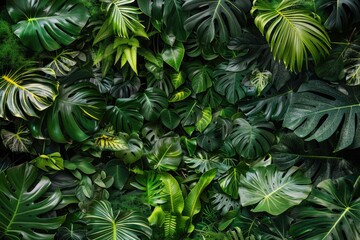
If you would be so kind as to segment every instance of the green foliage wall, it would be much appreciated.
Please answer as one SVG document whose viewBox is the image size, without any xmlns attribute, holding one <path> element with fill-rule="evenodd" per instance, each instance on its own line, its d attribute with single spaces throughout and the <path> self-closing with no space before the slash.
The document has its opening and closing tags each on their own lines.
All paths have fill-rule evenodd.
<svg viewBox="0 0 360 240">
<path fill-rule="evenodd" d="M 0 239 L 7 239 L 244 239 L 360 239 L 360 185 L 358 156 L 360 145 L 360 2 L 356 0 L 323 1 L 257 0 L 90 0 L 8 0 L 0 4 L 0 137 Z"/>
</svg>

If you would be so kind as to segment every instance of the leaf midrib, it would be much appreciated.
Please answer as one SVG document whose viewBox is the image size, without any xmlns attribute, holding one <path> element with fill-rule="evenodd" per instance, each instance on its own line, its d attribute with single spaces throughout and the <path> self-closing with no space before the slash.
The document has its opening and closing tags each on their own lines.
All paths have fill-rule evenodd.
<svg viewBox="0 0 360 240">
<path fill-rule="evenodd" d="M 325 240 L 329 235 L 335 228 L 339 223 L 341 220 L 351 209 L 350 207 L 346 207 L 344 211 L 337 220 L 326 234 L 322 239 L 323 240 Z"/>
<path fill-rule="evenodd" d="M 24 186 L 24 183 L 26 182 L 22 181 L 22 185 L 20 189 L 21 189 L 19 195 L 15 210 L 13 213 L 12 217 L 9 222 L 5 230 L 5 237 L 8 231 L 9 231 L 11 226 L 13 223 L 19 209 L 21 200 L 22 198 Z"/>
</svg>

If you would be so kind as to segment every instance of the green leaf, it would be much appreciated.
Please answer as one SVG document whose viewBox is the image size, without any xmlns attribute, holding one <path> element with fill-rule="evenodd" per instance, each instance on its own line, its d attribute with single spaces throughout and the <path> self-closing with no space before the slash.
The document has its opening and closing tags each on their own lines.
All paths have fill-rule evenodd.
<svg viewBox="0 0 360 240">
<path fill-rule="evenodd" d="M 240 176 L 245 174 L 246 172 L 249 168 L 244 164 L 240 164 L 235 167 L 230 168 L 229 170 L 220 177 L 219 182 L 220 186 L 225 193 L 229 195 L 234 199 L 238 199 L 239 197 L 239 192 L 238 192 L 241 182 Z"/>
<path fill-rule="evenodd" d="M 197 145 L 196 140 L 197 139 L 189 139 L 184 136 L 181 136 L 181 142 L 185 147 L 190 157 L 192 157 L 195 153 Z"/>
<path fill-rule="evenodd" d="M 254 159 L 265 155 L 269 151 L 271 146 L 275 139 L 275 135 L 271 132 L 274 127 L 272 123 L 261 120 L 255 121 L 254 123 L 250 123 L 244 119 L 238 117 L 234 122 L 233 130 L 230 137 L 233 145 L 236 149 L 237 153 L 241 156 L 248 159 Z"/>
<path fill-rule="evenodd" d="M 42 111 L 50 107 L 53 103 L 58 94 L 59 83 L 47 76 L 44 76 L 44 73 L 40 74 L 40 72 L 47 69 L 33 68 L 26 69 L 20 68 L 14 72 L 10 72 L 1 76 L 0 79 L 0 117 L 7 119 L 12 115 L 21 118 L 25 119 L 28 117 L 39 117 L 38 111 Z"/>
<path fill-rule="evenodd" d="M 360 14 L 360 2 L 351 0 L 343 0 L 329 1 L 321 0 L 316 2 L 319 10 L 325 11 L 329 13 L 326 20 L 325 19 L 324 25 L 327 29 L 340 31 L 344 30 L 349 27 L 351 22 L 357 19 Z"/>
<path fill-rule="evenodd" d="M 196 94 L 199 93 L 203 92 L 207 89 L 212 86 L 213 72 L 210 66 L 206 65 L 204 65 L 201 63 L 196 61 L 191 63 L 187 67 L 188 76 L 191 82 L 191 85 L 193 90 Z"/>
<path fill-rule="evenodd" d="M 162 90 L 155 88 L 147 88 L 142 94 L 138 96 L 141 105 L 141 109 L 140 110 L 145 119 L 149 121 L 153 121 L 157 119 L 158 119 L 162 110 L 167 108 L 168 104 L 168 102 L 165 94 Z"/>
<path fill-rule="evenodd" d="M 143 149 L 143 143 L 139 137 L 137 133 L 133 133 L 130 135 L 125 137 L 127 141 L 127 148 L 119 151 L 115 152 L 115 156 L 123 161 L 124 163 L 129 164 L 133 163 L 137 161 L 142 157 L 144 152 Z"/>
<path fill-rule="evenodd" d="M 10 149 L 13 152 L 30 152 L 30 148 L 33 142 L 31 138 L 29 129 L 25 126 L 21 124 L 21 125 L 17 127 L 16 133 L 11 132 L 5 129 L 1 129 L 1 133 L 0 133 L 2 141 L 5 147 Z"/>
<path fill-rule="evenodd" d="M 178 41 L 176 41 L 176 43 L 172 46 L 166 45 L 163 50 L 162 53 L 162 59 L 173 68 L 178 72 L 180 69 L 181 64 L 185 53 L 185 50 L 183 45 L 182 42 Z"/>
<path fill-rule="evenodd" d="M 164 187 L 163 191 L 167 196 L 167 201 L 162 206 L 163 211 L 168 211 L 172 213 L 181 215 L 182 212 L 184 208 L 184 200 L 181 189 L 178 182 L 177 181 L 171 174 L 165 172 L 161 172 L 161 179 L 164 185 Z"/>
<path fill-rule="evenodd" d="M 102 151 L 116 151 L 127 150 L 128 146 L 126 140 L 120 135 L 114 135 L 105 131 L 101 131 L 93 136 L 93 144 Z"/>
<path fill-rule="evenodd" d="M 274 56 L 277 60 L 282 60 L 286 67 L 293 71 L 302 71 L 304 60 L 307 67 L 308 63 L 308 53 L 310 53 L 312 58 L 316 63 L 320 62 L 321 58 L 325 56 L 329 53 L 330 45 L 330 40 L 324 28 L 316 18 L 315 20 L 313 13 L 303 7 L 298 9 L 300 2 L 299 0 L 294 1 L 286 0 L 279 2 L 271 2 L 264 0 L 256 0 L 252 8 L 251 13 L 255 18 L 254 20 L 255 24 L 263 35 L 265 35 L 267 42 L 269 43 Z"/>
<path fill-rule="evenodd" d="M 107 3 L 106 8 L 107 14 L 107 18 L 96 37 L 95 36 L 94 44 L 102 40 L 103 39 L 102 35 L 108 31 L 105 29 L 111 28 L 116 35 L 123 38 L 129 38 L 130 33 L 147 38 L 147 34 L 144 30 L 144 26 L 140 22 L 137 16 L 142 13 L 136 7 L 130 6 L 135 0 L 116 0 L 112 1 L 108 0 L 102 0 L 102 2 Z"/>
<path fill-rule="evenodd" d="M 114 126 L 114 130 L 119 133 L 119 131 L 128 133 L 137 132 L 141 129 L 143 124 L 144 118 L 139 112 L 141 107 L 138 100 L 133 98 L 118 98 L 114 106 L 108 106 L 103 118 L 103 121 L 110 123 Z"/>
<path fill-rule="evenodd" d="M 211 196 L 211 203 L 214 207 L 214 209 L 221 212 L 221 215 L 225 215 L 226 214 L 231 210 L 239 209 L 240 205 L 238 200 L 233 200 L 229 195 L 222 193 L 216 193 Z"/>
<path fill-rule="evenodd" d="M 334 182 L 328 179 L 318 184 L 316 189 L 314 189 L 308 199 L 312 206 L 301 206 L 296 212 L 296 222 L 290 227 L 290 232 L 295 238 L 300 240 L 305 239 L 332 239 L 336 240 L 347 239 L 358 239 L 360 236 L 360 198 L 352 193 L 354 193 L 353 182 L 343 178 L 340 178 Z"/>
<path fill-rule="evenodd" d="M 271 85 L 272 81 L 272 74 L 271 72 L 267 70 L 263 71 L 259 71 L 259 69 L 254 69 L 256 70 L 253 70 L 250 76 L 250 81 L 251 85 L 256 87 L 258 96 L 261 95 L 262 92 L 267 90 Z"/>
<path fill-rule="evenodd" d="M 88 235 L 89 239 L 98 239 L 100 238 L 104 240 L 139 240 L 143 238 L 141 237 L 146 237 L 150 239 L 152 232 L 151 228 L 149 227 L 146 219 L 138 213 L 130 211 L 128 212 L 118 212 L 114 214 L 114 212 L 111 206 L 110 202 L 103 200 L 101 201 L 96 201 L 91 205 L 88 213 L 86 213 L 85 218 L 88 228 Z"/>
<path fill-rule="evenodd" d="M 169 102 L 177 102 L 182 101 L 191 95 L 191 90 L 187 88 L 182 88 L 177 91 L 169 98 Z"/>
<path fill-rule="evenodd" d="M 60 87 L 59 94 L 54 103 L 47 113 L 47 127 L 51 139 L 59 143 L 65 143 L 73 140 L 77 142 L 81 142 L 87 139 L 91 133 L 97 130 L 97 126 L 103 115 L 105 108 L 105 100 L 101 94 L 99 93 L 94 85 L 88 82 L 78 82 L 80 83 L 65 85 L 65 84 Z"/>
<path fill-rule="evenodd" d="M 196 27 L 196 32 L 203 43 L 208 44 L 214 40 L 217 35 L 220 39 L 220 42 L 227 42 L 230 37 L 235 37 L 240 35 L 242 27 L 246 24 L 246 13 L 250 10 L 251 2 L 247 0 L 241 1 L 218 0 L 214 1 L 200 0 L 186 0 L 183 6 L 183 10 L 187 11 L 191 11 L 195 12 L 185 21 L 185 29 L 190 32 L 194 28 Z"/>
<path fill-rule="evenodd" d="M 190 157 L 186 156 L 184 156 L 184 161 L 187 165 L 189 168 L 193 169 L 197 172 L 204 173 L 212 169 L 217 169 L 218 176 L 219 176 L 226 172 L 229 168 L 229 166 L 223 163 L 223 159 L 218 155 L 210 156 L 207 152 L 201 151 L 195 152 L 195 156 Z"/>
<path fill-rule="evenodd" d="M 345 70 L 344 68 L 346 79 L 347 85 L 352 85 L 352 86 L 356 85 L 360 85 L 360 36 L 358 36 L 357 39 L 347 46 L 345 53 L 344 60 Z M 360 8 L 359 11 L 360 13 Z"/>
<path fill-rule="evenodd" d="M 127 181 L 129 176 L 129 172 L 127 168 L 122 164 L 117 161 L 119 160 L 112 160 L 108 162 L 107 163 L 104 169 L 105 173 L 106 171 L 107 176 L 110 176 L 114 178 L 114 180 L 113 187 L 114 187 L 118 190 L 122 190 L 125 185 Z"/>
<path fill-rule="evenodd" d="M 189 100 L 187 101 L 182 101 L 175 105 L 176 106 L 175 110 L 181 118 L 181 122 L 182 126 L 186 126 L 193 125 L 197 122 L 198 119 L 201 115 L 201 110 L 198 105 L 198 102 L 195 100 Z"/>
<path fill-rule="evenodd" d="M 43 0 L 39 1 L 25 0 L 20 2 L 15 0 L 9 0 L 7 3 L 7 9 L 9 14 L 12 19 L 16 23 L 13 27 L 14 34 L 18 36 L 24 45 L 35 51 L 39 51 L 43 50 L 52 51 L 58 49 L 63 45 L 68 45 L 74 42 L 89 18 L 89 14 L 86 8 L 80 3 L 74 0 Z"/>
<path fill-rule="evenodd" d="M 164 125 L 166 127 L 170 129 L 171 130 L 175 129 L 179 124 L 181 120 L 179 116 L 176 112 L 172 110 L 165 109 L 161 111 L 160 117 L 161 121 Z"/>
<path fill-rule="evenodd" d="M 85 54 L 78 51 L 72 51 L 64 49 L 59 53 L 56 52 L 54 55 L 47 56 L 44 58 L 47 58 L 51 60 L 45 67 L 49 68 L 54 70 L 57 77 L 61 77 L 65 76 L 72 70 L 73 70 L 77 63 L 77 58 L 79 58 Z"/>
<path fill-rule="evenodd" d="M 286 172 L 280 171 L 273 165 L 268 165 L 270 166 L 253 168 L 244 175 L 240 176 L 240 184 L 239 191 L 241 206 L 247 206 L 257 204 L 255 208 L 251 210 L 254 212 L 261 212 L 265 211 L 273 215 L 278 215 L 290 208 L 301 203 L 308 196 L 311 191 L 311 180 L 300 173 L 296 167 L 292 167 Z"/>
<path fill-rule="evenodd" d="M 205 130 L 204 132 L 199 135 L 198 134 L 197 141 L 198 145 L 206 151 L 211 152 L 215 150 L 220 148 L 223 143 L 221 128 L 222 127 L 218 124 L 211 123 Z"/>
<path fill-rule="evenodd" d="M 218 66 L 214 72 L 215 82 L 215 90 L 220 94 L 224 96 L 228 102 L 234 104 L 246 96 L 246 93 L 244 88 L 242 85 L 242 80 L 244 77 L 244 73 L 240 72 L 232 72 L 226 71 L 226 65 L 222 64 Z"/>
<path fill-rule="evenodd" d="M 201 209 L 201 205 L 200 196 L 201 194 L 205 189 L 212 181 L 215 178 L 217 170 L 215 169 L 211 169 L 203 174 L 200 178 L 198 182 L 185 199 L 184 206 L 183 215 L 185 216 L 189 216 L 190 218 L 190 222 L 191 224 L 188 230 L 189 233 L 193 231 L 194 227 L 191 222 L 192 222 L 192 218 L 198 213 L 199 213 Z"/>
<path fill-rule="evenodd" d="M 181 162 L 183 153 L 182 154 L 182 149 L 180 143 L 180 138 L 177 136 L 173 137 L 165 137 L 158 140 L 153 147 L 151 151 L 147 156 L 150 166 L 154 169 L 158 169 L 159 171 L 163 171 L 176 170 Z"/>
<path fill-rule="evenodd" d="M 32 163 L 37 167 L 47 172 L 51 169 L 57 171 L 64 170 L 64 161 L 59 152 L 55 152 L 48 155 L 41 155 L 29 162 Z"/>
<path fill-rule="evenodd" d="M 210 123 L 212 119 L 212 112 L 211 107 L 205 107 L 202 111 L 202 115 L 200 119 L 197 121 L 195 125 L 197 130 L 200 132 L 203 132 L 207 127 Z"/>
<path fill-rule="evenodd" d="M 139 91 L 141 85 L 141 81 L 140 80 L 135 74 L 132 73 L 128 75 L 122 74 L 115 74 L 114 79 L 114 83 L 111 89 L 111 93 L 112 97 L 117 98 L 128 98 L 130 97 Z"/>
<path fill-rule="evenodd" d="M 185 80 L 186 76 L 184 72 L 183 71 L 179 71 L 181 72 L 171 74 L 171 81 L 175 89 L 179 88 L 181 85 L 185 83 Z"/>
<path fill-rule="evenodd" d="M 36 239 L 43 240 L 52 239 L 56 231 L 65 220 L 65 216 L 51 217 L 45 215 L 51 212 L 60 202 L 62 197 L 59 189 L 54 192 L 48 191 L 51 183 L 47 177 L 43 176 L 39 179 L 39 173 L 37 169 L 29 164 L 22 164 L 15 167 L 7 169 L 6 172 L 0 172 L 0 206 L 1 210 L 0 215 L 0 238 L 7 239 L 18 239 L 20 236 L 24 239 Z"/>
<path fill-rule="evenodd" d="M 312 81 L 303 84 L 293 98 L 288 111 L 285 117 L 283 125 L 284 126 L 294 131 L 297 136 L 304 138 L 309 141 L 314 139 L 320 142 L 330 138 L 337 130 L 339 133 L 335 151 L 339 151 L 348 147 L 360 147 L 359 135 L 360 133 L 358 122 L 360 118 L 356 117 L 360 114 L 360 106 L 358 102 L 358 98 L 355 92 L 340 91 L 321 81 Z"/>
</svg>

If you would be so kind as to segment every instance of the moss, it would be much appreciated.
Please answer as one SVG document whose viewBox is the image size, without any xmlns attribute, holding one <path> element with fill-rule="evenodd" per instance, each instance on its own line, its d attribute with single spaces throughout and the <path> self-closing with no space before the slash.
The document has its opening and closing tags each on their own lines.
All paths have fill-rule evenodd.
<svg viewBox="0 0 360 240">
<path fill-rule="evenodd" d="M 31 61 L 26 55 L 26 50 L 21 44 L 17 38 L 12 32 L 10 24 L 6 21 L 0 19 L 0 72 L 4 72 L 12 69 L 16 69 L 26 64 Z"/>
<path fill-rule="evenodd" d="M 89 11 L 91 17 L 95 18 L 99 15 L 103 13 L 102 12 L 100 8 L 100 2 L 99 4 L 98 0 L 79 0 Z"/>
</svg>

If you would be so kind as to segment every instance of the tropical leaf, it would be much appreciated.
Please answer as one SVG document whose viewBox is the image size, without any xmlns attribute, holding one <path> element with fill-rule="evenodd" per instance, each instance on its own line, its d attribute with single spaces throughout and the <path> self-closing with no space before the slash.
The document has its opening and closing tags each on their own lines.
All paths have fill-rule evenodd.
<svg viewBox="0 0 360 240">
<path fill-rule="evenodd" d="M 163 60 L 178 72 L 179 72 L 180 68 L 185 52 L 184 46 L 183 46 L 182 42 L 178 41 L 177 40 L 173 46 L 166 45 L 163 50 L 162 52 L 162 56 Z"/>
<path fill-rule="evenodd" d="M 330 40 L 323 26 L 313 17 L 312 13 L 304 8 L 299 8 L 300 1 L 294 1 L 286 0 L 278 2 L 270 2 L 263 0 L 256 0 L 252 8 L 251 13 L 255 18 L 254 22 L 262 34 L 266 36 L 266 39 L 270 45 L 271 49 L 275 58 L 279 60 L 282 60 L 286 67 L 293 71 L 301 71 L 305 60 L 306 67 L 308 60 L 308 53 L 310 53 L 313 60 L 317 63 L 321 60 L 320 59 L 328 54 L 330 46 Z"/>
<path fill-rule="evenodd" d="M 180 163 L 182 159 L 182 149 L 180 143 L 180 138 L 177 136 L 173 137 L 164 137 L 158 140 L 153 147 L 151 151 L 147 156 L 150 166 L 154 169 L 158 169 L 159 171 L 163 171 L 176 170 Z"/>
<path fill-rule="evenodd" d="M 29 116 L 32 117 L 39 117 L 37 111 L 42 111 L 50 107 L 53 103 L 58 93 L 59 84 L 51 78 L 43 75 L 45 74 L 40 72 L 53 73 L 50 69 L 32 68 L 26 69 L 20 68 L 14 72 L 10 72 L 1 76 L 0 81 L 0 117 L 7 119 L 9 118 L 9 113 L 14 116 L 25 119 Z"/>
<path fill-rule="evenodd" d="M 360 85 L 360 34 L 356 39 L 356 40 L 349 44 L 347 48 L 346 49 L 344 56 L 345 74 L 347 85 Z M 359 15 L 360 13 L 360 2 L 359 4 Z"/>
<path fill-rule="evenodd" d="M 95 134 L 93 138 L 93 142 L 95 146 L 103 151 L 115 151 L 128 150 L 128 145 L 125 139 L 120 135 L 116 135 L 109 133 L 105 131 L 99 131 L 101 132 Z"/>
<path fill-rule="evenodd" d="M 283 125 L 284 126 L 294 131 L 297 136 L 304 138 L 308 141 L 314 139 L 320 142 L 330 138 L 338 129 L 339 132 L 337 144 L 335 151 L 339 151 L 348 147 L 360 147 L 360 142 L 358 136 L 360 133 L 357 114 L 360 115 L 360 106 L 358 103 L 358 97 L 352 92 L 347 92 L 347 90 L 340 91 L 321 81 L 312 81 L 302 85 L 296 94 L 294 94 L 288 112 L 285 117 Z"/>
<path fill-rule="evenodd" d="M 109 93 L 112 88 L 113 88 L 114 82 L 114 78 L 109 74 L 103 77 L 103 75 L 101 71 L 101 68 L 93 68 L 93 77 L 90 78 L 89 82 L 93 83 L 97 88 L 100 93 L 103 94 Z"/>
<path fill-rule="evenodd" d="M 296 222 L 290 227 L 290 233 L 297 239 L 332 239 L 336 240 L 347 239 L 356 239 L 360 238 L 360 227 L 359 223 L 360 217 L 360 200 L 358 195 L 356 195 L 354 182 L 343 178 L 333 181 L 328 179 L 318 184 L 316 189 L 314 189 L 308 199 L 312 206 L 303 206 L 296 210 Z"/>
<path fill-rule="evenodd" d="M 197 130 L 200 132 L 203 132 L 211 122 L 212 118 L 212 114 L 211 107 L 205 107 L 202 111 L 202 115 L 201 117 L 195 125 Z"/>
<path fill-rule="evenodd" d="M 182 101 L 177 104 L 175 110 L 181 118 L 181 122 L 182 126 L 186 126 L 193 125 L 197 122 L 198 119 L 201 115 L 201 110 L 196 100 L 190 100 L 186 101 Z"/>
<path fill-rule="evenodd" d="M 257 93 L 258 97 L 264 90 L 264 92 L 271 86 L 272 80 L 272 74 L 271 72 L 267 70 L 263 71 L 259 71 L 259 69 L 254 69 L 256 70 L 253 70 L 250 76 L 250 82 L 252 86 L 255 86 Z"/>
<path fill-rule="evenodd" d="M 49 188 L 51 184 L 50 180 L 46 176 L 42 176 L 39 180 L 39 174 L 36 168 L 29 164 L 22 164 L 8 169 L 4 172 L 0 172 L 0 206 L 1 210 L 0 215 L 0 238 L 7 239 L 37 239 L 41 240 L 50 239 L 54 237 L 55 230 L 59 228 L 65 219 L 65 216 L 53 217 L 46 217 L 45 214 L 50 212 L 60 203 L 62 196 L 60 191 L 50 192 Z"/>
<path fill-rule="evenodd" d="M 294 166 L 299 166 L 303 171 L 305 176 L 310 177 L 314 185 L 326 179 L 335 179 L 339 177 L 349 175 L 353 173 L 353 167 L 349 161 L 340 156 L 335 155 L 327 142 L 319 143 L 315 141 L 306 142 L 302 139 L 298 137 L 293 133 L 289 133 L 287 134 L 283 134 L 279 136 L 279 143 L 273 146 L 270 152 L 271 158 L 274 164 L 282 171 Z"/>
<path fill-rule="evenodd" d="M 257 120 L 250 124 L 247 120 L 240 118 L 234 120 L 233 130 L 230 137 L 232 139 L 232 143 L 236 150 L 239 155 L 245 158 L 250 159 L 254 159 L 265 155 L 269 151 L 271 146 L 275 139 L 275 135 L 271 132 L 274 126 L 271 122 L 267 122 L 262 120 Z"/>
<path fill-rule="evenodd" d="M 221 188 L 223 191 L 234 199 L 238 199 L 239 197 L 239 193 L 238 191 L 241 183 L 240 176 L 245 174 L 246 172 L 249 168 L 244 164 L 241 163 L 234 167 L 231 168 L 219 178 L 219 184 Z"/>
<path fill-rule="evenodd" d="M 220 64 L 216 69 L 214 72 L 215 82 L 215 90 L 220 94 L 224 96 L 228 102 L 234 104 L 246 96 L 246 93 L 244 88 L 242 85 L 242 81 L 245 75 L 243 72 L 232 72 L 226 71 L 227 66 L 223 64 Z"/>
<path fill-rule="evenodd" d="M 129 38 L 131 32 L 135 34 L 139 36 L 148 37 L 144 30 L 144 26 L 140 22 L 137 16 L 141 13 L 137 8 L 131 5 L 135 0 L 114 0 L 116 1 L 108 0 L 100 0 L 107 5 L 105 7 L 107 14 L 107 18 L 100 29 L 94 40 L 94 44 L 104 39 L 104 35 L 107 35 L 110 29 L 118 36 L 122 38 Z"/>
<path fill-rule="evenodd" d="M 169 98 L 169 102 L 177 102 L 182 101 L 191 95 L 191 90 L 187 88 L 182 88 L 177 91 Z"/>
<path fill-rule="evenodd" d="M 179 88 L 179 87 L 185 83 L 185 80 L 186 76 L 184 72 L 183 71 L 179 71 L 181 72 L 171 74 L 171 81 L 175 89 Z"/>
<path fill-rule="evenodd" d="M 118 161 L 119 160 L 115 159 L 108 162 L 107 163 L 104 169 L 104 171 L 107 173 L 105 174 L 114 178 L 114 182 L 112 186 L 118 190 L 122 190 L 127 182 L 128 178 L 130 174 L 126 166 Z"/>
<path fill-rule="evenodd" d="M 250 10 L 251 2 L 247 0 L 243 1 L 215 0 L 217 1 L 195 0 L 186 0 L 183 6 L 183 10 L 188 11 L 195 11 L 185 22 L 185 29 L 190 32 L 196 27 L 196 32 L 200 39 L 207 44 L 211 43 L 218 36 L 221 42 L 227 42 L 230 37 L 237 37 L 241 32 L 242 27 L 246 24 L 246 13 Z"/>
<path fill-rule="evenodd" d="M 191 222 L 192 222 L 192 218 L 198 213 L 199 213 L 201 209 L 201 205 L 200 196 L 205 189 L 212 181 L 215 178 L 217 170 L 215 169 L 211 169 L 203 174 L 200 178 L 198 182 L 185 199 L 184 206 L 183 215 L 186 216 L 190 217 L 190 226 L 188 230 L 189 233 L 193 231 L 194 227 Z"/>
<path fill-rule="evenodd" d="M 135 94 L 139 91 L 141 83 L 140 79 L 134 74 L 130 74 L 130 76 L 125 75 L 121 74 L 115 74 L 114 78 L 114 82 L 112 87 L 110 91 L 113 98 L 128 98 Z"/>
<path fill-rule="evenodd" d="M 142 196 L 142 200 L 144 204 L 151 206 L 156 206 L 156 205 L 165 203 L 167 200 L 167 196 L 164 192 L 163 194 L 164 185 L 162 181 L 161 176 L 152 171 L 148 171 L 141 175 L 136 175 L 135 180 L 137 181 L 135 182 L 131 182 L 130 184 L 137 189 L 141 190 L 143 192 Z"/>
<path fill-rule="evenodd" d="M 177 181 L 172 175 L 165 172 L 163 172 L 159 175 L 161 175 L 161 179 L 164 186 L 163 188 L 163 192 L 165 193 L 167 197 L 166 196 L 167 202 L 162 205 L 162 209 L 171 213 L 176 214 L 181 214 L 184 208 L 184 200 L 181 189 L 178 182 Z"/>
<path fill-rule="evenodd" d="M 211 67 L 207 65 L 203 65 L 202 63 L 198 62 L 191 62 L 188 67 L 187 65 L 188 78 L 190 79 L 192 88 L 193 90 L 196 94 L 202 92 L 207 91 L 205 90 L 212 86 L 213 72 Z"/>
<path fill-rule="evenodd" d="M 220 124 L 216 123 L 211 123 L 205 130 L 204 132 L 199 135 L 198 134 L 197 141 L 198 145 L 206 151 L 211 152 L 216 150 L 220 148 L 223 142 L 222 131 L 221 131 L 222 126 Z"/>
<path fill-rule="evenodd" d="M 350 23 L 358 18 L 360 14 L 360 2 L 353 0 L 337 0 L 329 1 L 322 0 L 316 1 L 317 7 L 318 5 L 319 10 L 324 10 L 330 13 L 324 23 L 324 25 L 327 29 L 341 31 L 345 29 L 350 26 Z"/>
<path fill-rule="evenodd" d="M 79 142 L 86 140 L 90 134 L 97 130 L 97 126 L 103 115 L 105 110 L 105 100 L 101 94 L 99 93 L 94 85 L 88 82 L 81 82 L 71 85 L 63 84 L 60 88 L 59 95 L 51 108 L 47 113 L 47 126 L 49 134 L 52 140 L 59 143 L 65 143 L 70 141 L 70 139 Z"/>
<path fill-rule="evenodd" d="M 196 172 L 204 173 L 212 169 L 217 169 L 218 176 L 220 176 L 224 173 L 229 169 L 229 166 L 224 163 L 223 164 L 223 159 L 218 155 L 210 156 L 207 152 L 201 151 L 197 151 L 193 157 L 184 156 L 184 161 L 188 166 L 190 168 L 195 169 Z"/>
<path fill-rule="evenodd" d="M 37 167 L 47 172 L 51 169 L 57 171 L 64 170 L 64 161 L 59 152 L 55 152 L 47 155 L 43 155 L 45 154 L 40 155 L 31 161 L 29 162 L 32 163 Z"/>
<path fill-rule="evenodd" d="M 225 215 L 227 213 L 231 210 L 235 210 L 239 208 L 240 206 L 239 201 L 237 200 L 233 200 L 229 195 L 222 193 L 214 193 L 211 197 L 211 203 L 214 207 L 215 210 L 220 211 L 221 215 Z"/>
<path fill-rule="evenodd" d="M 219 106 L 223 101 L 223 97 L 215 91 L 213 87 L 208 89 L 207 90 L 207 91 L 203 93 L 198 95 L 197 97 L 204 107 L 205 106 L 209 106 L 213 109 L 217 109 Z"/>
<path fill-rule="evenodd" d="M 171 130 L 175 129 L 180 123 L 181 120 L 180 117 L 175 111 L 167 109 L 165 109 L 161 111 L 160 117 L 161 121 L 165 127 L 169 128 Z"/>
<path fill-rule="evenodd" d="M 162 110 L 167 108 L 168 104 L 168 102 L 165 94 L 162 90 L 155 88 L 147 88 L 142 94 L 138 96 L 139 102 L 140 100 L 141 107 L 140 111 L 146 120 L 151 121 L 158 119 Z"/>
<path fill-rule="evenodd" d="M 79 62 L 76 61 L 79 59 L 87 60 L 85 54 L 80 52 L 81 51 L 73 51 L 67 50 L 65 49 L 58 53 L 57 50 L 54 55 L 51 55 L 44 57 L 51 60 L 45 67 L 50 68 L 54 70 L 57 77 L 61 77 L 65 76 L 74 69 L 75 65 Z"/>
<path fill-rule="evenodd" d="M 7 9 L 9 14 L 12 19 L 16 23 L 13 27 L 14 34 L 18 36 L 24 45 L 36 51 L 46 50 L 51 51 L 59 49 L 63 45 L 69 45 L 75 40 L 87 22 L 89 14 L 86 8 L 80 3 L 74 0 L 43 0 L 39 1 L 25 0 L 20 2 L 15 0 L 9 0 L 7 3 Z"/>
<path fill-rule="evenodd" d="M 251 169 L 246 174 L 240 176 L 240 184 L 239 191 L 241 206 L 247 206 L 257 204 L 255 208 L 251 210 L 254 212 L 261 212 L 265 211 L 273 215 L 278 215 L 290 208 L 301 203 L 308 196 L 311 191 L 311 180 L 308 178 L 303 176 L 297 167 L 292 167 L 286 172 L 277 170 L 274 164 L 266 167 L 259 167 Z"/>
<path fill-rule="evenodd" d="M 19 126 L 17 126 L 16 132 L 11 132 L 5 129 L 1 129 L 0 135 L 2 140 L 5 147 L 10 149 L 13 152 L 30 152 L 30 148 L 32 144 L 32 138 L 31 138 L 29 129 L 21 123 Z"/>
<path fill-rule="evenodd" d="M 143 143 L 139 137 L 137 133 L 133 133 L 130 135 L 124 137 L 127 141 L 127 148 L 119 151 L 115 152 L 115 156 L 120 159 L 126 164 L 130 164 L 137 161 L 142 157 L 144 153 L 143 148 Z"/>
<path fill-rule="evenodd" d="M 240 109 L 248 116 L 255 116 L 259 114 L 263 115 L 265 120 L 269 121 L 270 120 L 279 121 L 283 120 L 290 104 L 290 100 L 292 96 L 292 91 L 288 91 L 284 93 L 273 94 L 263 98 L 258 98 L 250 101 L 244 102 L 246 103 L 240 105 Z"/>
<path fill-rule="evenodd" d="M 132 132 L 136 132 L 140 130 L 143 124 L 144 118 L 139 112 L 141 106 L 140 105 L 138 100 L 133 98 L 118 98 L 114 106 L 108 106 L 104 116 L 103 120 L 110 123 L 114 126 L 114 130 L 117 132 L 122 131 L 120 132 L 125 132 L 131 134 Z"/>
<path fill-rule="evenodd" d="M 152 232 L 151 228 L 148 225 L 147 219 L 135 212 L 118 212 L 114 214 L 114 212 L 111 206 L 110 202 L 104 200 L 102 201 L 95 201 L 90 207 L 90 211 L 85 215 L 85 219 L 87 222 L 88 230 L 88 235 L 89 239 L 118 240 L 139 240 L 143 238 L 141 237 L 146 237 L 150 239 Z"/>
<path fill-rule="evenodd" d="M 148 123 L 144 125 L 142 129 L 141 134 L 144 139 L 149 142 L 149 145 L 153 146 L 165 133 L 164 129 L 163 129 L 162 125 L 158 124 L 153 122 L 154 123 Z"/>
</svg>

